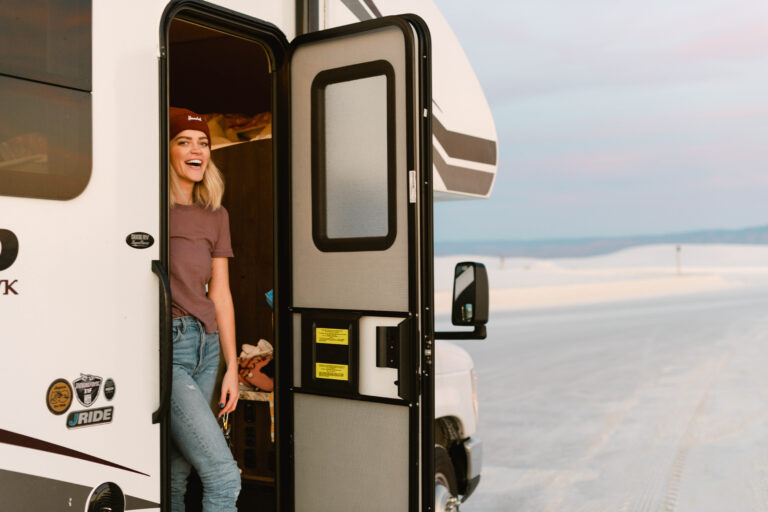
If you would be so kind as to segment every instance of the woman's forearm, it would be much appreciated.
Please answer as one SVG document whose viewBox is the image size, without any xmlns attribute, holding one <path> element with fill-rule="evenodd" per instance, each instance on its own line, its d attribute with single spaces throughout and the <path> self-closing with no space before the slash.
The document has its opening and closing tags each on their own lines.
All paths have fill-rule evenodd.
<svg viewBox="0 0 768 512">
<path fill-rule="evenodd" d="M 215 307 L 216 319 L 218 325 L 220 342 L 222 352 L 228 371 L 237 371 L 236 339 L 234 309 L 231 294 L 227 294 L 227 296 L 213 299 Z"/>
</svg>

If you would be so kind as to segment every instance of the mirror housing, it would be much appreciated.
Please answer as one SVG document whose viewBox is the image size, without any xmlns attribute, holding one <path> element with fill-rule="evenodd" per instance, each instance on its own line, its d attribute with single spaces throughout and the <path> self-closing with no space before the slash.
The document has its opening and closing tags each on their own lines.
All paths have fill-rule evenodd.
<svg viewBox="0 0 768 512">
<path fill-rule="evenodd" d="M 483 264 L 475 262 L 461 262 L 456 264 L 454 275 L 454 282 L 452 300 L 452 324 L 459 326 L 473 326 L 475 331 L 435 332 L 435 339 L 483 339 L 487 336 L 485 326 L 489 316 L 489 288 L 486 268 Z"/>
</svg>

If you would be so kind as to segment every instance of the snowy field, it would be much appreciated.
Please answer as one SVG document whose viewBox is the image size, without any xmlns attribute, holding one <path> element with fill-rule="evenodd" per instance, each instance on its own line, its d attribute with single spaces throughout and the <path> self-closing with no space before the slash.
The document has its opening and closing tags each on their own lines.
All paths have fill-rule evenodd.
<svg viewBox="0 0 768 512">
<path fill-rule="evenodd" d="M 460 261 L 477 261 L 485 264 L 488 272 L 491 291 L 490 304 L 493 311 L 516 310 L 622 301 L 743 288 L 768 284 L 768 246 L 740 245 L 681 245 L 679 254 L 675 245 L 654 245 L 631 248 L 607 255 L 593 257 L 544 260 L 525 258 L 507 258 L 480 256 L 458 256 L 438 257 L 435 261 L 435 305 L 437 314 L 450 312 L 453 266 Z"/>
<path fill-rule="evenodd" d="M 592 258 L 544 261 L 508 259 L 502 263 L 498 258 L 440 258 L 436 265 L 436 291 L 448 302 L 437 310 L 447 314 L 453 263 L 465 259 L 485 262 L 490 274 L 492 308 L 487 340 L 458 342 L 473 356 L 479 378 L 480 436 L 484 443 L 484 468 L 480 488 L 460 510 L 467 512 L 522 511 L 667 511 L 696 512 L 768 510 L 768 247 L 756 246 L 682 246 L 678 275 L 675 246 L 648 246 Z M 438 318 L 438 329 L 448 328 L 446 316 Z"/>
</svg>

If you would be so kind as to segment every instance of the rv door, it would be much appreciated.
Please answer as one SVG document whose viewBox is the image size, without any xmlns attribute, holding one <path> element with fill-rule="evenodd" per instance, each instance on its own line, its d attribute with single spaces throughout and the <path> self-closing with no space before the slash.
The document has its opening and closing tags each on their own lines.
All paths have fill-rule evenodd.
<svg viewBox="0 0 768 512">
<path fill-rule="evenodd" d="M 381 511 L 429 510 L 433 499 L 433 449 L 431 267 L 424 262 L 431 258 L 430 127 L 427 108 L 430 104 L 428 30 L 416 17 L 390 17 L 300 36 L 293 42 L 290 63 L 290 243 L 284 254 L 290 261 L 290 291 L 278 306 L 289 344 L 293 343 L 293 359 L 286 367 L 291 387 L 283 390 L 281 432 L 288 434 L 290 446 L 281 450 L 281 466 L 287 469 L 291 485 L 281 484 L 281 498 L 294 504 L 294 510 Z"/>
</svg>

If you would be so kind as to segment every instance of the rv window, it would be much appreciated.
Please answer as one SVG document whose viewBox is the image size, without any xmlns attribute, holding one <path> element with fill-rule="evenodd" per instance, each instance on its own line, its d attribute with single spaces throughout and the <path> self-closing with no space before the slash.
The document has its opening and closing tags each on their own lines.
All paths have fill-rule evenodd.
<svg viewBox="0 0 768 512">
<path fill-rule="evenodd" d="M 45 0 L 32 2 L 28 0 L 0 0 L 0 73 L 83 90 L 91 90 L 91 0 Z"/>
<path fill-rule="evenodd" d="M 0 76 L 0 146 L 0 195 L 65 200 L 73 198 L 80 194 L 88 183 L 91 172 L 91 101 L 89 93 Z"/>
<path fill-rule="evenodd" d="M 377 61 L 321 72 L 313 82 L 312 107 L 313 227 L 315 243 L 323 251 L 381 250 L 388 248 L 394 240 L 396 228 L 395 197 L 394 73 L 390 64 L 385 61 Z"/>
</svg>

